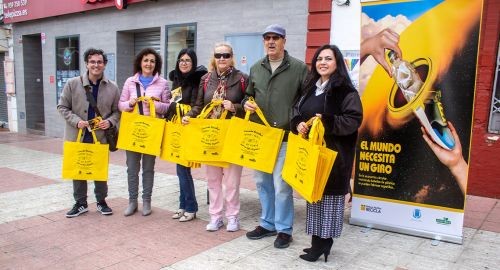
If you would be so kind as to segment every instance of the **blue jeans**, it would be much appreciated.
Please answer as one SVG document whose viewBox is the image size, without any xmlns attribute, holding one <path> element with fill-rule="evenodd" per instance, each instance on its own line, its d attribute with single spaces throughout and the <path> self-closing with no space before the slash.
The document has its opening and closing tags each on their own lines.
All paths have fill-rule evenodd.
<svg viewBox="0 0 500 270">
<path fill-rule="evenodd" d="M 198 211 L 198 205 L 196 200 L 194 184 L 193 179 L 191 173 L 191 168 L 187 167 L 177 164 L 176 169 L 177 171 L 177 175 L 179 179 L 180 192 L 179 199 L 179 209 L 183 209 L 187 212 L 193 213 Z"/>
<path fill-rule="evenodd" d="M 281 174 L 283 168 L 287 146 L 287 142 L 283 142 L 281 146 L 277 160 L 272 174 L 265 173 L 260 171 L 255 171 L 254 176 L 261 204 L 262 212 L 260 219 L 260 226 L 268 230 L 277 231 L 291 235 L 293 230 L 294 213 L 293 196 L 293 189 L 282 179 Z"/>
</svg>

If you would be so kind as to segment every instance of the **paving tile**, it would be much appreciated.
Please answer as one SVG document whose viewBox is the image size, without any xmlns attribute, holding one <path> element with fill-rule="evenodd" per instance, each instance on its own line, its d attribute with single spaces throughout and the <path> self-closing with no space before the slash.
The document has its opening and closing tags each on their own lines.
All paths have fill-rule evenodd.
<svg viewBox="0 0 500 270">
<path fill-rule="evenodd" d="M 378 230 L 363 232 L 365 228 L 349 225 L 350 204 L 346 204 L 344 229 L 341 237 L 335 240 L 328 262 L 324 263 L 323 256 L 315 263 L 305 262 L 299 258 L 303 248 L 310 246 L 310 236 L 305 234 L 305 201 L 295 196 L 295 209 L 294 240 L 289 248 L 282 250 L 273 248 L 274 237 L 252 241 L 243 236 L 246 231 L 251 230 L 259 223 L 260 207 L 252 170 L 243 169 L 241 184 L 241 208 L 240 219 L 243 230 L 235 233 L 228 233 L 224 230 L 213 233 L 205 232 L 205 226 L 209 218 L 208 207 L 206 203 L 207 187 L 203 168 L 192 171 L 195 181 L 195 186 L 199 209 L 196 220 L 184 224 L 170 218 L 178 206 L 179 187 L 174 164 L 157 159 L 153 200 L 153 214 L 144 218 L 140 213 L 126 218 L 122 214 L 128 203 L 127 179 L 125 161 L 125 152 L 120 150 L 110 154 L 110 179 L 108 203 L 114 210 L 114 215 L 106 217 L 97 212 L 93 192 L 93 182 L 89 182 L 88 189 L 89 212 L 77 218 L 68 219 L 64 215 L 73 204 L 71 181 L 60 180 L 62 140 L 40 136 L 20 136 L 17 140 L 10 134 L 7 139 L 0 137 L 0 163 L 3 167 L 18 174 L 23 173 L 32 180 L 38 177 L 49 179 L 52 183 L 1 193 L 0 201 L 0 269 L 166 269 L 170 270 L 189 269 L 323 269 L 467 269 L 496 269 L 500 263 L 500 235 L 497 231 L 500 205 L 496 199 L 467 196 L 463 231 L 464 245 L 441 243 L 436 247 L 429 245 L 431 240 Z M 47 142 L 58 147 L 47 147 Z"/>
<path fill-rule="evenodd" d="M 0 224 L 0 235 L 10 233 L 15 231 L 19 229 L 15 226 L 15 225 L 8 222 L 6 223 Z"/>
<path fill-rule="evenodd" d="M 57 183 L 56 181 L 39 176 L 8 168 L 0 168 L 0 175 L 3 175 L 0 179 L 0 193 L 8 192 L 30 188 Z"/>
<path fill-rule="evenodd" d="M 136 256 L 129 259 L 107 267 L 102 268 L 102 269 L 111 270 L 137 270 L 135 269 L 147 270 L 151 269 L 152 270 L 160 269 L 162 265 L 156 262 L 152 261 L 140 256 Z"/>
<path fill-rule="evenodd" d="M 484 230 L 500 233 L 500 222 L 495 222 L 485 221 L 481 226 L 480 230 Z"/>
<path fill-rule="evenodd" d="M 466 201 L 465 208 L 465 212 L 467 216 L 467 212 L 471 211 L 484 212 L 488 212 L 494 207 L 497 202 L 497 200 L 495 199 L 468 195 Z"/>
</svg>

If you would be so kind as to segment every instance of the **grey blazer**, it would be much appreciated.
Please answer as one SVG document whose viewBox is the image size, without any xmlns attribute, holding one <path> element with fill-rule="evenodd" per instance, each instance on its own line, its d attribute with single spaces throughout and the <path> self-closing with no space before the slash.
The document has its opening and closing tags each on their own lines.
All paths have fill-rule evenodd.
<svg viewBox="0 0 500 270">
<path fill-rule="evenodd" d="M 69 141 L 76 141 L 78 133 L 77 125 L 80 120 L 87 121 L 89 104 L 84 87 L 84 85 L 90 85 L 87 73 L 82 76 L 83 82 L 83 86 L 79 76 L 69 79 L 66 84 L 62 92 L 57 108 L 58 111 L 66 121 L 64 136 L 64 140 Z M 118 104 L 120 96 L 119 88 L 117 86 L 114 82 L 104 77 L 100 82 L 98 96 L 96 101 L 97 107 L 103 116 L 110 121 L 113 126 L 117 126 L 120 118 L 120 113 L 118 109 Z M 102 130 L 96 130 L 96 136 L 101 143 L 106 143 L 106 139 Z"/>
</svg>

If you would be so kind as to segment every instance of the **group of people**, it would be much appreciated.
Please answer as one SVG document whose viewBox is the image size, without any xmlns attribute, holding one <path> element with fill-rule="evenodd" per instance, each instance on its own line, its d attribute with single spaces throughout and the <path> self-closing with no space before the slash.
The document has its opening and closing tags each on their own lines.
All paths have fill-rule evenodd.
<svg viewBox="0 0 500 270">
<path fill-rule="evenodd" d="M 326 261 L 335 238 L 339 237 L 342 230 L 344 210 L 344 196 L 348 194 L 358 128 L 362 120 L 362 108 L 358 93 L 352 85 L 340 50 L 335 45 L 324 45 L 317 50 L 313 57 L 310 72 L 305 63 L 289 55 L 285 49 L 286 31 L 282 26 L 274 24 L 268 26 L 263 33 L 263 40 L 266 56 L 252 65 L 249 76 L 235 68 L 234 52 L 230 44 L 222 42 L 215 45 L 207 69 L 198 65 L 196 54 L 192 49 L 184 49 L 179 52 L 175 69 L 169 72 L 168 78 L 172 81 L 172 89 L 181 88 L 182 100 L 175 102 L 170 101 L 170 90 L 166 80 L 161 75 L 162 59 L 154 49 L 144 49 L 136 57 L 134 63 L 134 76 L 127 79 L 120 94 L 118 87 L 103 75 L 107 60 L 102 50 L 88 49 L 83 56 L 88 71 L 80 77 L 70 79 L 64 88 L 57 108 L 66 121 L 65 140 L 75 141 L 78 130 L 88 126 L 87 120 L 94 118 L 95 113 L 86 98 L 84 87 L 90 84 L 98 108 L 105 116 L 95 134 L 102 143 L 106 142 L 103 130 L 118 124 L 120 111 L 132 111 L 136 104 L 144 115 L 149 115 L 149 103 L 137 101 L 138 96 L 156 97 L 155 106 L 157 117 L 169 117 L 169 112 L 179 103 L 190 105 L 191 109 L 182 118 L 182 124 L 189 125 L 190 118 L 199 115 L 203 107 L 215 99 L 222 100 L 222 104 L 210 112 L 208 118 L 220 118 L 224 109 L 228 111 L 227 118 L 244 116 L 246 111 L 254 112 L 259 107 L 270 124 L 285 131 L 276 164 L 272 173 L 255 171 L 254 177 L 262 209 L 259 225 L 253 230 L 246 233 L 247 238 L 254 240 L 277 235 L 273 245 L 277 248 L 287 248 L 293 240 L 292 236 L 294 219 L 293 190 L 282 178 L 281 173 L 284 163 L 289 131 L 306 135 L 308 131 L 307 120 L 314 116 L 319 116 L 324 124 L 326 146 L 338 152 L 322 198 L 318 203 L 307 203 L 306 233 L 312 235 L 311 244 L 300 257 L 308 261 L 315 261 L 323 254 Z M 236 231 L 240 229 L 239 215 L 240 207 L 239 190 L 242 167 L 231 163 L 227 168 L 205 166 L 209 196 L 209 206 L 210 220 L 206 227 L 206 231 L 216 231 L 224 226 L 224 215 L 227 220 L 226 231 Z M 126 150 L 129 198 L 129 203 L 124 212 L 125 216 L 133 215 L 138 209 L 138 195 L 139 173 L 142 162 L 142 216 L 151 215 L 151 197 L 154 180 L 155 156 Z M 180 188 L 179 208 L 172 217 L 182 222 L 193 220 L 198 209 L 190 167 L 176 165 Z M 86 181 L 73 180 L 75 205 L 65 216 L 74 217 L 88 211 Z M 95 189 L 98 211 L 105 215 L 113 214 L 105 200 L 107 193 L 107 182 L 96 182 Z M 92 137 L 86 131 L 83 142 L 92 143 Z M 253 113 L 250 120 L 260 122 Z M 256 102 L 247 102 L 251 96 Z"/>
</svg>

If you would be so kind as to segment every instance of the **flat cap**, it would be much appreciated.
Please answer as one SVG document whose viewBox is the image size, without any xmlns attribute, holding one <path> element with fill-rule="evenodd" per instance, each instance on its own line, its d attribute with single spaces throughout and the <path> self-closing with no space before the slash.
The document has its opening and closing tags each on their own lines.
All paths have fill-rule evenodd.
<svg viewBox="0 0 500 270">
<path fill-rule="evenodd" d="M 267 26 L 264 32 L 263 31 L 263 36 L 264 36 L 269 33 L 274 33 L 279 35 L 283 37 L 286 37 L 286 31 L 281 25 L 277 24 L 272 24 L 268 26 Z"/>
</svg>

